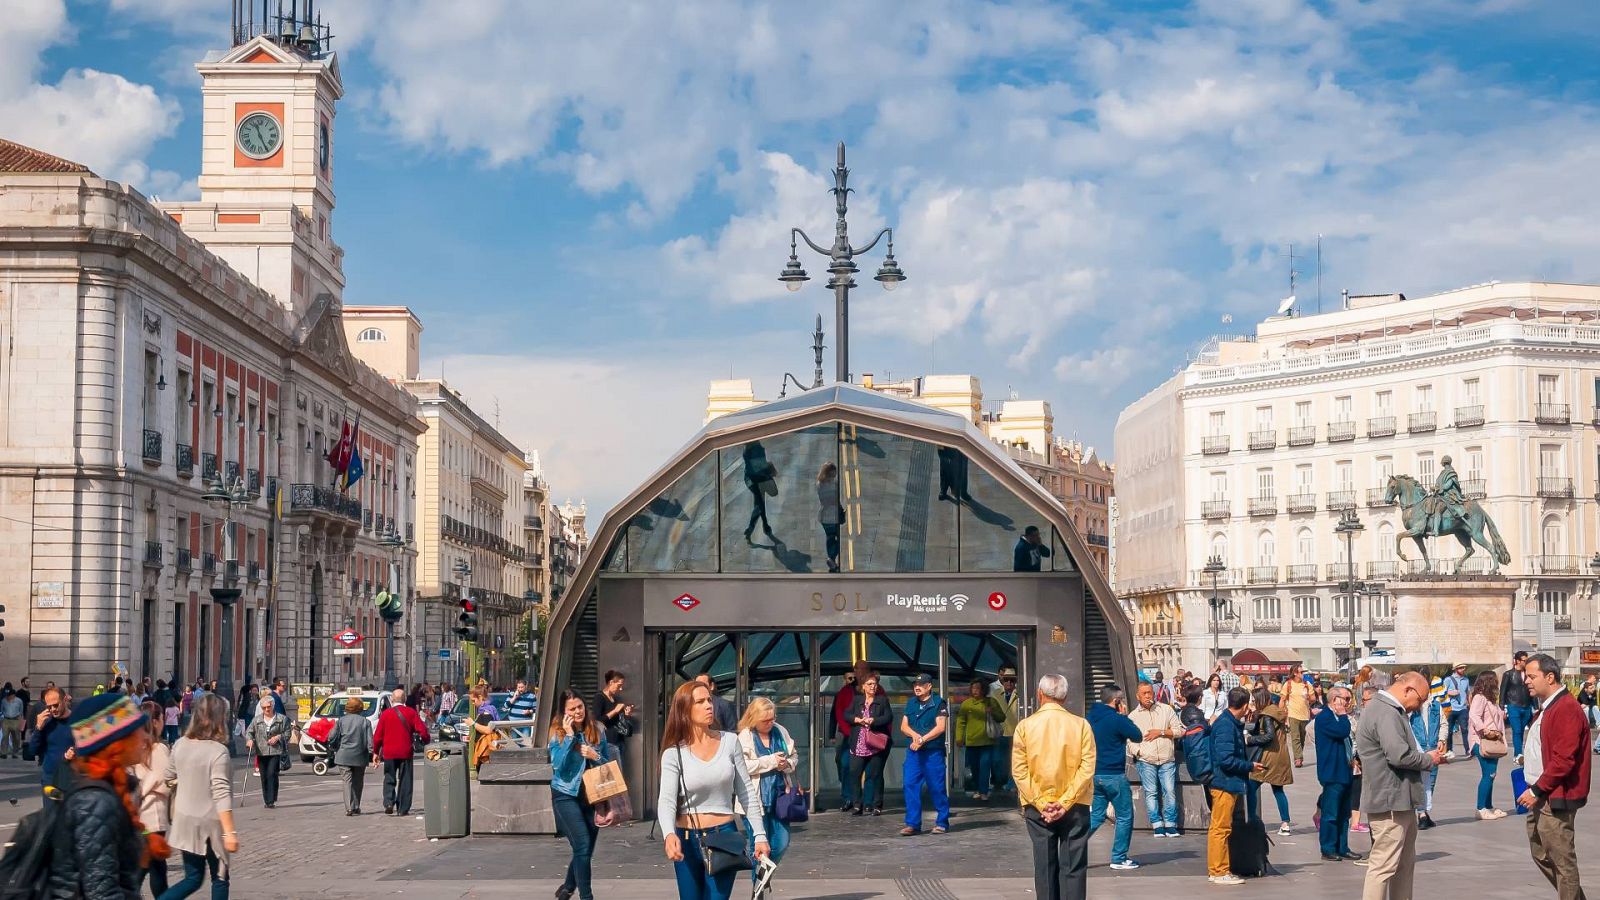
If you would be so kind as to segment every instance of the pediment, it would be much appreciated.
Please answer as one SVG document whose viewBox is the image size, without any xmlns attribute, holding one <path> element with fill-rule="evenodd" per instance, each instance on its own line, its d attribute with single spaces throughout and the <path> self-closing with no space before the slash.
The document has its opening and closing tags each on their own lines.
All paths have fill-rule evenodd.
<svg viewBox="0 0 1600 900">
<path fill-rule="evenodd" d="M 218 60 L 217 64 L 255 63 L 277 63 L 298 65 L 304 60 L 262 35 L 231 49 Z"/>
<path fill-rule="evenodd" d="M 330 293 L 325 292 L 318 295 L 297 329 L 296 340 L 300 352 L 346 382 L 354 379 L 357 365 L 348 348 L 344 332 L 339 319 L 342 308 Z"/>
</svg>

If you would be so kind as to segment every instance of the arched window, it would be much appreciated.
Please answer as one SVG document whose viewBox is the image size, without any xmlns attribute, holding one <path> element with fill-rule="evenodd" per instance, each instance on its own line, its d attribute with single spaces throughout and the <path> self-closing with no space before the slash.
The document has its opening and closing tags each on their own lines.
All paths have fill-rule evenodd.
<svg viewBox="0 0 1600 900">
<path fill-rule="evenodd" d="M 1301 565 L 1314 563 L 1314 549 L 1315 543 L 1312 531 L 1308 528 L 1300 528 L 1296 535 L 1295 556 L 1295 563 Z"/>
<path fill-rule="evenodd" d="M 357 341 L 362 343 L 371 342 L 386 342 L 387 338 L 384 332 L 377 328 L 369 328 L 360 331 L 357 337 Z"/>
<path fill-rule="evenodd" d="M 1228 550 L 1226 537 L 1222 532 L 1217 532 L 1211 537 L 1210 551 L 1211 555 L 1221 560 L 1226 564 L 1228 560 Z"/>
<path fill-rule="evenodd" d="M 1383 561 L 1391 561 L 1395 559 L 1395 541 L 1393 524 L 1384 522 L 1379 525 L 1376 534 L 1377 538 L 1376 559 Z"/>
<path fill-rule="evenodd" d="M 1542 554 L 1546 556 L 1558 556 L 1564 554 L 1564 538 L 1562 522 L 1559 517 L 1551 515 L 1544 520 L 1541 531 L 1542 542 L 1541 547 Z"/>
<path fill-rule="evenodd" d="M 1270 531 L 1263 530 L 1258 535 L 1256 546 L 1256 566 L 1269 567 L 1276 565 L 1276 554 L 1274 537 Z"/>
</svg>

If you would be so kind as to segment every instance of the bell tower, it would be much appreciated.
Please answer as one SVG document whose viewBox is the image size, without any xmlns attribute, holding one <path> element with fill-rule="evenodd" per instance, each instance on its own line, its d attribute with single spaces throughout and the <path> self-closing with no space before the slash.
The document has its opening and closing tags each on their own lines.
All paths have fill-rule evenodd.
<svg viewBox="0 0 1600 900">
<path fill-rule="evenodd" d="M 311 0 L 228 0 L 232 7 L 231 49 L 210 54 L 196 66 L 202 78 L 203 130 L 199 201 L 161 204 L 188 232 L 258 285 L 272 292 L 284 307 L 302 315 L 320 293 L 339 297 L 343 287 L 342 253 L 333 239 L 335 107 L 343 92 L 337 58 L 331 49 L 331 34 Z"/>
</svg>

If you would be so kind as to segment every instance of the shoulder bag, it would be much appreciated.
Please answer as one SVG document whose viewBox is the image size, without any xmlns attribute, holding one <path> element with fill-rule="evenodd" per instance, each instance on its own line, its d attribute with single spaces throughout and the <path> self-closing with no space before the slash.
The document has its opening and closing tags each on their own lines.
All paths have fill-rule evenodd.
<svg viewBox="0 0 1600 900">
<path fill-rule="evenodd" d="M 1004 711 L 994 699 L 990 697 L 987 704 L 985 719 L 985 733 L 990 740 L 997 740 L 1003 737 L 1003 722 L 1005 715 Z M 999 712 L 1001 716 L 1000 720 L 995 720 L 994 712 Z"/>
<path fill-rule="evenodd" d="M 1502 733 L 1496 733 L 1500 735 L 1493 738 L 1485 737 L 1481 732 L 1479 736 L 1478 751 L 1479 756 L 1486 759 L 1498 759 L 1509 755 L 1509 748 Z"/>
<path fill-rule="evenodd" d="M 745 871 L 754 869 L 754 864 L 746 849 L 745 836 L 736 828 L 730 831 L 710 831 L 700 828 L 697 811 L 687 809 L 700 850 L 701 861 L 707 874 L 714 875 L 730 871 Z M 684 767 L 681 746 L 676 747 L 679 764 L 679 809 L 683 812 L 688 798 L 683 778 Z"/>
<path fill-rule="evenodd" d="M 809 821 L 809 801 L 808 792 L 793 781 L 787 772 L 782 773 L 784 785 L 783 791 L 776 797 L 772 805 L 772 814 L 776 820 L 791 824 Z M 779 749 L 787 753 L 787 745 L 782 739 L 781 735 L 775 735 Z"/>
</svg>

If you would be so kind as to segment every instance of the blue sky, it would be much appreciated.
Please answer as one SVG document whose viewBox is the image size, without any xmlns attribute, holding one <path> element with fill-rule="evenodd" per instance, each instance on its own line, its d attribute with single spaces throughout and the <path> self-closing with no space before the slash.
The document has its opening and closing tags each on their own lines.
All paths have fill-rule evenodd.
<svg viewBox="0 0 1600 900">
<path fill-rule="evenodd" d="M 1588 0 L 1201 0 L 1189 2 L 826 4 L 820 7 L 724 0 L 559 4 L 516 0 L 324 0 L 347 89 L 338 120 L 336 237 L 346 249 L 347 303 L 407 303 L 425 322 L 424 374 L 443 372 L 516 440 L 543 453 L 558 491 L 604 509 L 699 426 L 708 378 L 749 377 L 771 397 L 784 371 L 809 372 L 808 329 L 818 311 L 832 331 L 831 298 L 817 281 L 797 295 L 777 285 L 790 224 L 826 237 L 832 213 L 825 180 L 837 139 L 849 142 L 855 236 L 894 224 L 897 256 L 911 279 L 892 295 L 866 281 L 853 306 L 852 370 L 886 375 L 974 372 L 996 402 L 1010 393 L 1052 401 L 1059 431 L 1108 449 L 1117 411 L 1182 366 L 1188 351 L 1217 329 L 1246 330 L 1287 294 L 1287 243 L 1304 252 L 1323 234 L 1323 304 L 1330 309 L 1341 290 L 1419 294 L 1492 279 L 1600 280 L 1600 66 L 1594 62 L 1600 7 Z M 0 135 L 54 151 L 164 198 L 193 195 L 199 157 L 199 88 L 191 63 L 224 43 L 228 0 L 0 0 Z M 1307 304 L 1315 262 L 1299 261 Z"/>
</svg>

